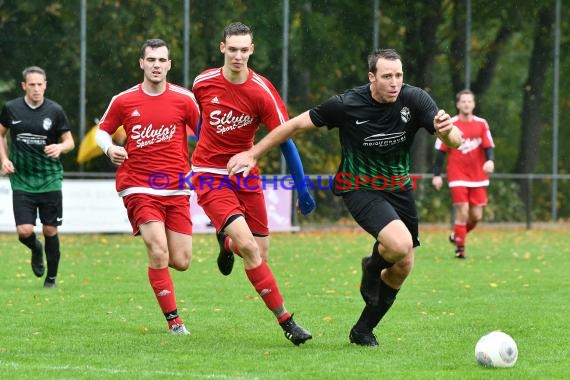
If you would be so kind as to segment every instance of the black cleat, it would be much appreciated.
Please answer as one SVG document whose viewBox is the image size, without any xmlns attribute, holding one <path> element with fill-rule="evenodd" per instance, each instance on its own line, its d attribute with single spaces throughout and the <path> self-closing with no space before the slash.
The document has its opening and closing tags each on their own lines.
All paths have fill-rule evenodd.
<svg viewBox="0 0 570 380">
<path fill-rule="evenodd" d="M 454 245 L 456 244 L 455 239 L 453 231 L 449 236 L 449 242 Z"/>
<path fill-rule="evenodd" d="M 371 332 L 359 332 L 353 327 L 350 332 L 349 337 L 350 343 L 356 344 L 361 346 L 376 347 L 379 345 L 375 335 Z"/>
<path fill-rule="evenodd" d="M 56 278 L 54 277 L 46 277 L 45 281 L 44 282 L 44 288 L 56 288 Z"/>
<path fill-rule="evenodd" d="M 380 281 L 380 274 L 373 270 L 369 269 L 369 263 L 371 260 L 371 256 L 364 256 L 361 261 L 362 267 L 362 277 L 360 287 L 360 292 L 364 300 L 367 305 L 378 305 L 379 301 Z"/>
<path fill-rule="evenodd" d="M 31 267 L 34 274 L 38 277 L 43 277 L 45 269 L 43 259 L 43 248 L 41 242 L 37 239 L 35 248 L 31 250 Z"/>
<path fill-rule="evenodd" d="M 234 254 L 231 252 L 225 249 L 224 244 L 225 239 L 228 235 L 223 232 L 215 233 L 220 247 L 220 251 L 217 260 L 217 264 L 220 272 L 225 276 L 229 275 L 232 271 L 234 263 Z"/>
<path fill-rule="evenodd" d="M 455 253 L 455 257 L 459 259 L 466 259 L 465 252 L 464 246 L 458 246 L 456 249 Z"/>
<path fill-rule="evenodd" d="M 298 324 L 293 320 L 293 316 L 292 316 L 284 322 L 280 324 L 284 332 L 285 337 L 297 346 L 306 342 L 307 340 L 312 339 L 311 333 Z"/>
</svg>

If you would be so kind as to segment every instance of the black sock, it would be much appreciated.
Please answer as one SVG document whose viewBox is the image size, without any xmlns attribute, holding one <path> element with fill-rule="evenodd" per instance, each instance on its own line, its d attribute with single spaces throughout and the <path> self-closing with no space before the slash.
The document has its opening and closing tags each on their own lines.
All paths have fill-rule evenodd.
<svg viewBox="0 0 570 380">
<path fill-rule="evenodd" d="M 379 305 L 374 306 L 370 305 L 366 305 L 362 312 L 360 317 L 355 326 L 355 330 L 360 331 L 371 331 L 378 325 L 380 321 L 392 306 L 399 291 L 399 289 L 394 289 L 390 287 L 381 280 L 380 282 L 379 301 Z"/>
<path fill-rule="evenodd" d="M 378 249 L 379 247 L 379 242 L 377 241 L 374 245 L 372 252 L 371 259 L 369 263 L 369 269 L 374 270 L 379 272 L 384 269 L 392 266 L 395 264 L 385 260 L 383 256 L 381 256 Z"/>
<path fill-rule="evenodd" d="M 35 232 L 31 232 L 33 233 L 29 236 L 25 238 L 19 236 L 19 241 L 27 247 L 32 250 L 36 248 L 36 241 L 37 241 Z"/>
<path fill-rule="evenodd" d="M 179 316 L 176 308 L 172 311 L 164 313 L 164 315 L 167 321 L 171 321 L 176 319 L 180 317 Z"/>
<path fill-rule="evenodd" d="M 53 279 L 57 276 L 60 257 L 60 244 L 58 235 L 57 234 L 53 236 L 45 236 L 45 249 L 47 265 L 47 277 Z"/>
</svg>

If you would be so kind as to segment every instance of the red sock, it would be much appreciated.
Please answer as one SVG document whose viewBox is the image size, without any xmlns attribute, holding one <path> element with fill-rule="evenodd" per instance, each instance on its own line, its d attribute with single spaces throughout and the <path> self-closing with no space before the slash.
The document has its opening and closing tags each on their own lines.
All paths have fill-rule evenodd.
<svg viewBox="0 0 570 380">
<path fill-rule="evenodd" d="M 240 253 L 238 248 L 234 242 L 233 242 L 229 236 L 227 236 L 224 241 L 224 248 L 229 251 L 241 257 L 242 257 L 241 253 Z"/>
<path fill-rule="evenodd" d="M 454 226 L 454 237 L 456 246 L 465 246 L 466 234 L 466 225 L 462 225 L 456 224 Z"/>
<path fill-rule="evenodd" d="M 148 276 L 151 287 L 152 287 L 159 305 L 169 324 L 169 326 L 176 323 L 182 323 L 182 321 L 178 315 L 175 295 L 174 286 L 168 267 L 164 268 L 156 269 L 148 267 Z"/>
<path fill-rule="evenodd" d="M 469 221 L 466 225 L 466 232 L 468 233 L 475 228 L 477 224 L 476 222 L 474 223 L 469 223 Z"/>
<path fill-rule="evenodd" d="M 268 309 L 273 310 L 283 305 L 283 299 L 278 288 L 276 281 L 268 265 L 265 261 L 263 261 L 258 267 L 251 269 L 246 269 L 246 275 L 266 305 Z"/>
</svg>

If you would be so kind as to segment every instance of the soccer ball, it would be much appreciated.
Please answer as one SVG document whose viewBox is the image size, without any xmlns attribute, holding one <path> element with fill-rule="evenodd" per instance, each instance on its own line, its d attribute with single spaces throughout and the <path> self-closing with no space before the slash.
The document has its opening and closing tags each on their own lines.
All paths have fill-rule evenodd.
<svg viewBox="0 0 570 380">
<path fill-rule="evenodd" d="M 517 361 L 518 355 L 518 349 L 516 343 L 512 337 L 505 333 L 500 331 L 494 331 L 481 337 L 478 341 L 475 347 L 475 358 L 480 365 L 487 367 L 513 367 Z"/>
</svg>

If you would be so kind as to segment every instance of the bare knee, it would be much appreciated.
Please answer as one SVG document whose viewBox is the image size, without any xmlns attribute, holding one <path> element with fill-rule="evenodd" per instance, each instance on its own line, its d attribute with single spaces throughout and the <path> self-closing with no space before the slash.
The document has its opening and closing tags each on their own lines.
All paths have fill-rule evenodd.
<svg viewBox="0 0 570 380">
<path fill-rule="evenodd" d="M 58 228 L 57 226 L 47 225 L 43 225 L 42 230 L 43 235 L 48 237 L 55 236 L 58 232 Z"/>
<path fill-rule="evenodd" d="M 185 271 L 189 269 L 191 261 L 191 255 L 189 254 L 183 254 L 185 255 L 180 255 L 172 257 L 170 257 L 169 262 L 169 267 L 170 267 L 178 271 Z"/>
<path fill-rule="evenodd" d="M 184 263 L 183 263 L 179 261 L 173 261 L 169 262 L 169 267 L 178 271 L 183 272 L 187 270 L 188 270 L 190 262 L 188 261 Z"/>
<path fill-rule="evenodd" d="M 19 225 L 16 227 L 16 231 L 19 237 L 24 238 L 31 236 L 34 231 L 34 226 L 30 224 L 22 224 L 24 225 Z"/>
<path fill-rule="evenodd" d="M 403 240 L 394 241 L 389 244 L 384 245 L 385 250 L 382 255 L 387 261 L 394 263 L 398 263 L 402 261 L 407 257 L 413 252 L 413 243 L 411 239 L 401 239 Z"/>
</svg>

